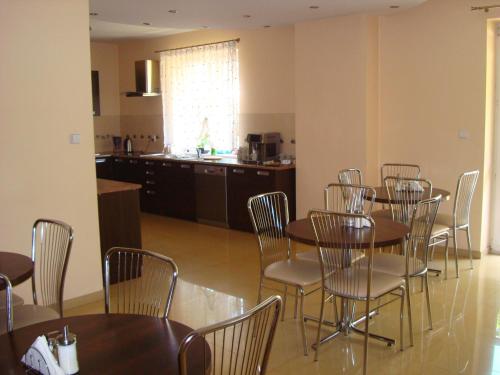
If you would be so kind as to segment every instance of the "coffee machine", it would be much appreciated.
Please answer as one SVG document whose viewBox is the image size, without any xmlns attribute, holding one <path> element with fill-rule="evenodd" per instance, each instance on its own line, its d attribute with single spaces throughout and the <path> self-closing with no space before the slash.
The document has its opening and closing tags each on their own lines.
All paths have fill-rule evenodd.
<svg viewBox="0 0 500 375">
<path fill-rule="evenodd" d="M 251 163 L 260 164 L 267 161 L 277 160 L 279 156 L 280 152 L 281 137 L 279 132 L 272 132 L 274 133 L 252 134 L 247 134 L 246 141 L 249 145 L 248 159 L 244 161 Z"/>
</svg>

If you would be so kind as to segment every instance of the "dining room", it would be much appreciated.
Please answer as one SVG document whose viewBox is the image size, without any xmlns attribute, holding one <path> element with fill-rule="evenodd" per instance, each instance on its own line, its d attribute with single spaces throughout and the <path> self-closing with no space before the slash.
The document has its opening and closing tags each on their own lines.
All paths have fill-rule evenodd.
<svg viewBox="0 0 500 375">
<path fill-rule="evenodd" d="M 495 74 L 498 6 L 473 0 L 414 0 L 406 2 L 368 1 L 357 7 L 347 2 L 267 5 L 244 4 L 234 10 L 221 0 L 219 14 L 205 11 L 202 4 L 164 4 L 167 15 L 148 10 L 121 9 L 127 32 L 142 28 L 140 37 L 89 37 L 105 23 L 118 23 L 119 10 L 108 16 L 109 1 L 2 2 L 0 80 L 7 89 L 1 93 L 3 200 L 0 245 L 0 373 L 26 373 L 38 349 L 49 373 L 245 373 L 274 374 L 335 373 L 487 374 L 500 372 L 497 292 L 499 258 L 490 252 L 494 235 L 496 122 Z M 196 125 L 217 135 L 197 157 L 201 135 L 190 152 L 169 123 L 194 117 L 165 114 L 177 102 L 163 72 L 159 95 L 135 97 L 134 61 L 158 60 L 161 73 L 171 54 L 227 42 L 238 71 L 238 101 L 230 111 L 236 124 L 231 137 L 213 128 L 223 117 L 202 116 Z M 282 150 L 266 160 L 239 157 L 257 142 L 246 134 L 281 134 L 275 144 Z M 209 175 L 224 169 L 225 219 L 208 217 L 218 199 L 215 178 L 203 186 L 197 170 Z M 100 70 L 100 116 L 93 115 L 92 70 Z M 141 178 L 117 168 L 122 163 L 143 166 Z M 110 160 L 109 174 L 100 178 L 96 159 Z M 112 233 L 137 242 L 130 246 L 102 237 Z M 202 82 L 189 93 L 194 97 L 211 87 Z M 153 34 L 152 27 L 177 29 L 174 34 Z M 127 153 L 125 140 L 128 135 L 138 153 Z M 257 177 L 238 185 L 236 178 L 253 173 Z M 124 195 L 136 201 L 120 212 Z M 274 178 L 270 186 L 255 181 L 260 177 Z M 176 188 L 163 175 L 183 181 Z M 122 226 L 133 216 L 134 229 Z M 134 30 L 129 16 L 139 14 Z M 119 150 L 114 150 L 113 137 L 120 138 Z M 178 168 L 178 175 L 163 168 Z M 110 193 L 123 193 L 116 201 Z"/>
</svg>

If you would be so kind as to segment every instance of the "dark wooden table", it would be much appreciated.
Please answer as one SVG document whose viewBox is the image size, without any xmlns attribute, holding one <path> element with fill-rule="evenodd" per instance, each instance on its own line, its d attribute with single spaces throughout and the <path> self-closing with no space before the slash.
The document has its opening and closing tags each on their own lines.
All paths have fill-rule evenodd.
<svg viewBox="0 0 500 375">
<path fill-rule="evenodd" d="M 376 193 L 376 197 L 375 197 L 374 201 L 380 203 L 385 203 L 387 204 L 391 202 L 388 195 L 386 187 L 379 186 L 374 188 Z M 449 200 L 450 196 L 450 192 L 446 190 L 437 188 L 432 188 L 432 197 L 436 197 L 441 194 L 443 200 Z M 421 201 L 423 196 L 428 196 L 428 189 L 424 187 L 424 192 L 411 192 L 409 197 L 406 192 L 404 193 L 408 200 L 411 196 L 414 196 L 414 201 L 417 202 Z M 370 199 L 372 195 L 368 193 L 365 199 Z M 397 200 L 393 199 L 392 200 L 393 203 L 399 203 Z"/>
<path fill-rule="evenodd" d="M 25 374 L 25 370 L 20 361 L 21 357 L 25 353 L 37 336 L 56 330 L 62 330 L 64 325 L 69 325 L 70 331 L 77 335 L 77 349 L 80 374 L 178 374 L 178 349 L 183 338 L 193 330 L 189 327 L 175 321 L 146 316 L 122 314 L 101 314 L 97 315 L 88 315 L 52 320 L 19 329 L 10 334 L 0 335 L 0 374 Z M 192 349 L 192 357 L 188 358 L 190 374 L 204 374 L 203 349 L 203 344 L 194 342 Z M 205 355 L 210 356 L 209 348 Z"/>
<path fill-rule="evenodd" d="M 385 218 L 374 217 L 375 225 L 375 233 L 374 248 L 396 245 L 401 242 L 409 231 L 409 227 L 393 220 Z M 285 229 L 287 233 L 292 240 L 314 246 L 316 245 L 314 232 L 309 219 L 301 219 L 289 223 Z M 356 242 L 360 248 L 366 248 L 370 246 L 370 237 L 368 228 L 359 229 L 351 228 L 353 234 L 356 238 Z"/>
<path fill-rule="evenodd" d="M 14 286 L 19 284 L 30 278 L 32 276 L 34 267 L 31 258 L 27 256 L 18 253 L 6 252 L 0 251 L 0 273 L 5 274 L 9 279 L 12 285 Z M 4 282 L 0 281 L 0 290 L 5 288 Z"/>
</svg>

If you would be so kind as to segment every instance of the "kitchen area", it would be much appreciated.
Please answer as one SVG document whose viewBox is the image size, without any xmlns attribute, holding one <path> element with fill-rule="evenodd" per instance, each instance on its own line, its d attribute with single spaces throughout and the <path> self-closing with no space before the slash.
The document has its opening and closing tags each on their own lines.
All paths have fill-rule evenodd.
<svg viewBox="0 0 500 375">
<path fill-rule="evenodd" d="M 101 245 L 102 254 L 112 246 L 141 247 L 140 212 L 249 232 L 253 231 L 247 207 L 248 197 L 272 191 L 284 191 L 289 200 L 290 220 L 295 219 L 295 173 L 293 121 L 293 114 L 285 113 L 257 114 L 239 113 L 238 147 L 228 152 L 219 153 L 196 138 L 197 148 L 179 150 L 165 140 L 164 134 L 158 59 L 127 60 L 126 73 L 121 69 L 123 56 L 119 51 L 129 47 L 118 44 L 91 43 L 95 142 L 95 158 L 98 186 Z"/>
</svg>

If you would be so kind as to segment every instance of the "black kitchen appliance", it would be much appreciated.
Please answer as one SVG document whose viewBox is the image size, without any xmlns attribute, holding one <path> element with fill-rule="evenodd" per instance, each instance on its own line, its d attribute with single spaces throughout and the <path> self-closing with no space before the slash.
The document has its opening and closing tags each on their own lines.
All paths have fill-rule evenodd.
<svg viewBox="0 0 500 375">
<path fill-rule="evenodd" d="M 281 136 L 277 131 L 272 133 L 254 134 L 247 134 L 246 141 L 248 142 L 249 146 L 248 158 L 244 160 L 244 162 L 251 163 L 262 164 L 263 162 L 270 161 L 278 159 L 280 151 Z"/>
</svg>

